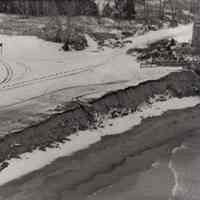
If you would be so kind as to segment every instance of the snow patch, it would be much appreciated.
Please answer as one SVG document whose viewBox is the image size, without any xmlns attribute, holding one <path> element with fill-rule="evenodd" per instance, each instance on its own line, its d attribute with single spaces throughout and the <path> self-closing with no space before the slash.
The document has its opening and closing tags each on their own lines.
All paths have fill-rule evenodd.
<svg viewBox="0 0 200 200">
<path fill-rule="evenodd" d="M 171 37 L 175 38 L 178 42 L 189 42 L 192 38 L 193 23 L 188 25 L 179 25 L 178 27 L 174 28 L 166 28 L 156 31 L 150 31 L 147 33 L 143 35 L 129 38 L 133 43 L 135 48 L 136 47 L 146 47 L 147 44 L 160 40 L 164 38 L 168 38 Z M 130 44 L 130 46 L 133 46 L 133 45 Z"/>
</svg>

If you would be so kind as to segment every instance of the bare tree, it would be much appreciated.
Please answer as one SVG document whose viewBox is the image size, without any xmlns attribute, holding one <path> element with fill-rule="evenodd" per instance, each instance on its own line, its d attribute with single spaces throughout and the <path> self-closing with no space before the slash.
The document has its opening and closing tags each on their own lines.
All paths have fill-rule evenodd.
<svg viewBox="0 0 200 200">
<path fill-rule="evenodd" d="M 120 19 L 131 19 L 135 18 L 135 12 L 136 14 L 135 7 L 135 0 L 114 0 L 114 3 L 116 12 L 116 16 Z"/>
<path fill-rule="evenodd" d="M 163 19 L 165 15 L 165 2 L 167 1 L 163 0 L 159 0 L 159 15 L 160 19 Z"/>
<path fill-rule="evenodd" d="M 168 0 L 169 6 L 170 4 L 171 14 L 171 24 L 172 26 L 176 26 L 177 24 L 176 20 L 176 16 L 177 12 L 176 7 L 174 0 Z"/>
</svg>

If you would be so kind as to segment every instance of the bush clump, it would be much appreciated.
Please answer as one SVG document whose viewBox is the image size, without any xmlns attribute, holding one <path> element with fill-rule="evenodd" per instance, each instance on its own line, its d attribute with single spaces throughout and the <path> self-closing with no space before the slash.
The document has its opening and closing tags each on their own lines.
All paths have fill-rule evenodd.
<svg viewBox="0 0 200 200">
<path fill-rule="evenodd" d="M 62 47 L 64 51 L 75 50 L 79 51 L 83 50 L 88 47 L 88 43 L 86 38 L 84 34 L 80 33 L 75 33 L 77 34 L 70 34 L 65 40 L 63 47 Z"/>
</svg>

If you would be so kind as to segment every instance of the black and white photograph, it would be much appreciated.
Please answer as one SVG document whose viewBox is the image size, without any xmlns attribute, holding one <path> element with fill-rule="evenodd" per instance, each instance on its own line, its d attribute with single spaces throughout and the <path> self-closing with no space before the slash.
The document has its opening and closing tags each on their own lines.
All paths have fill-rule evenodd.
<svg viewBox="0 0 200 200">
<path fill-rule="evenodd" d="M 0 200 L 200 200 L 200 0 L 0 0 Z"/>
</svg>

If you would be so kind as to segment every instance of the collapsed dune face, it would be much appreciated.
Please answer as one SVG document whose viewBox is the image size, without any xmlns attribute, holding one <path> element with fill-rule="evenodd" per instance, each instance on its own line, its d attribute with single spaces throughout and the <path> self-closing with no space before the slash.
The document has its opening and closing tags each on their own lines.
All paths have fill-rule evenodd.
<svg viewBox="0 0 200 200">
<path fill-rule="evenodd" d="M 119 114 L 121 115 L 125 115 L 129 112 L 135 112 L 141 103 L 147 102 L 156 95 L 168 94 L 173 97 L 185 97 L 199 95 L 200 91 L 200 77 L 195 73 L 191 71 L 183 71 L 169 74 L 169 75 L 159 80 L 152 81 L 148 81 L 137 86 L 131 87 L 124 90 L 119 90 L 105 95 L 98 99 L 91 99 L 86 102 L 82 102 L 76 101 L 67 103 L 63 113 L 53 115 L 41 123 L 25 129 L 22 131 L 10 134 L 0 140 L 0 162 L 2 162 L 26 152 L 30 152 L 38 148 L 43 149 L 50 147 L 52 143 L 66 141 L 66 137 L 80 130 L 85 130 L 95 128 L 99 122 L 97 115 L 102 117 L 109 114 L 114 118 Z"/>
</svg>

